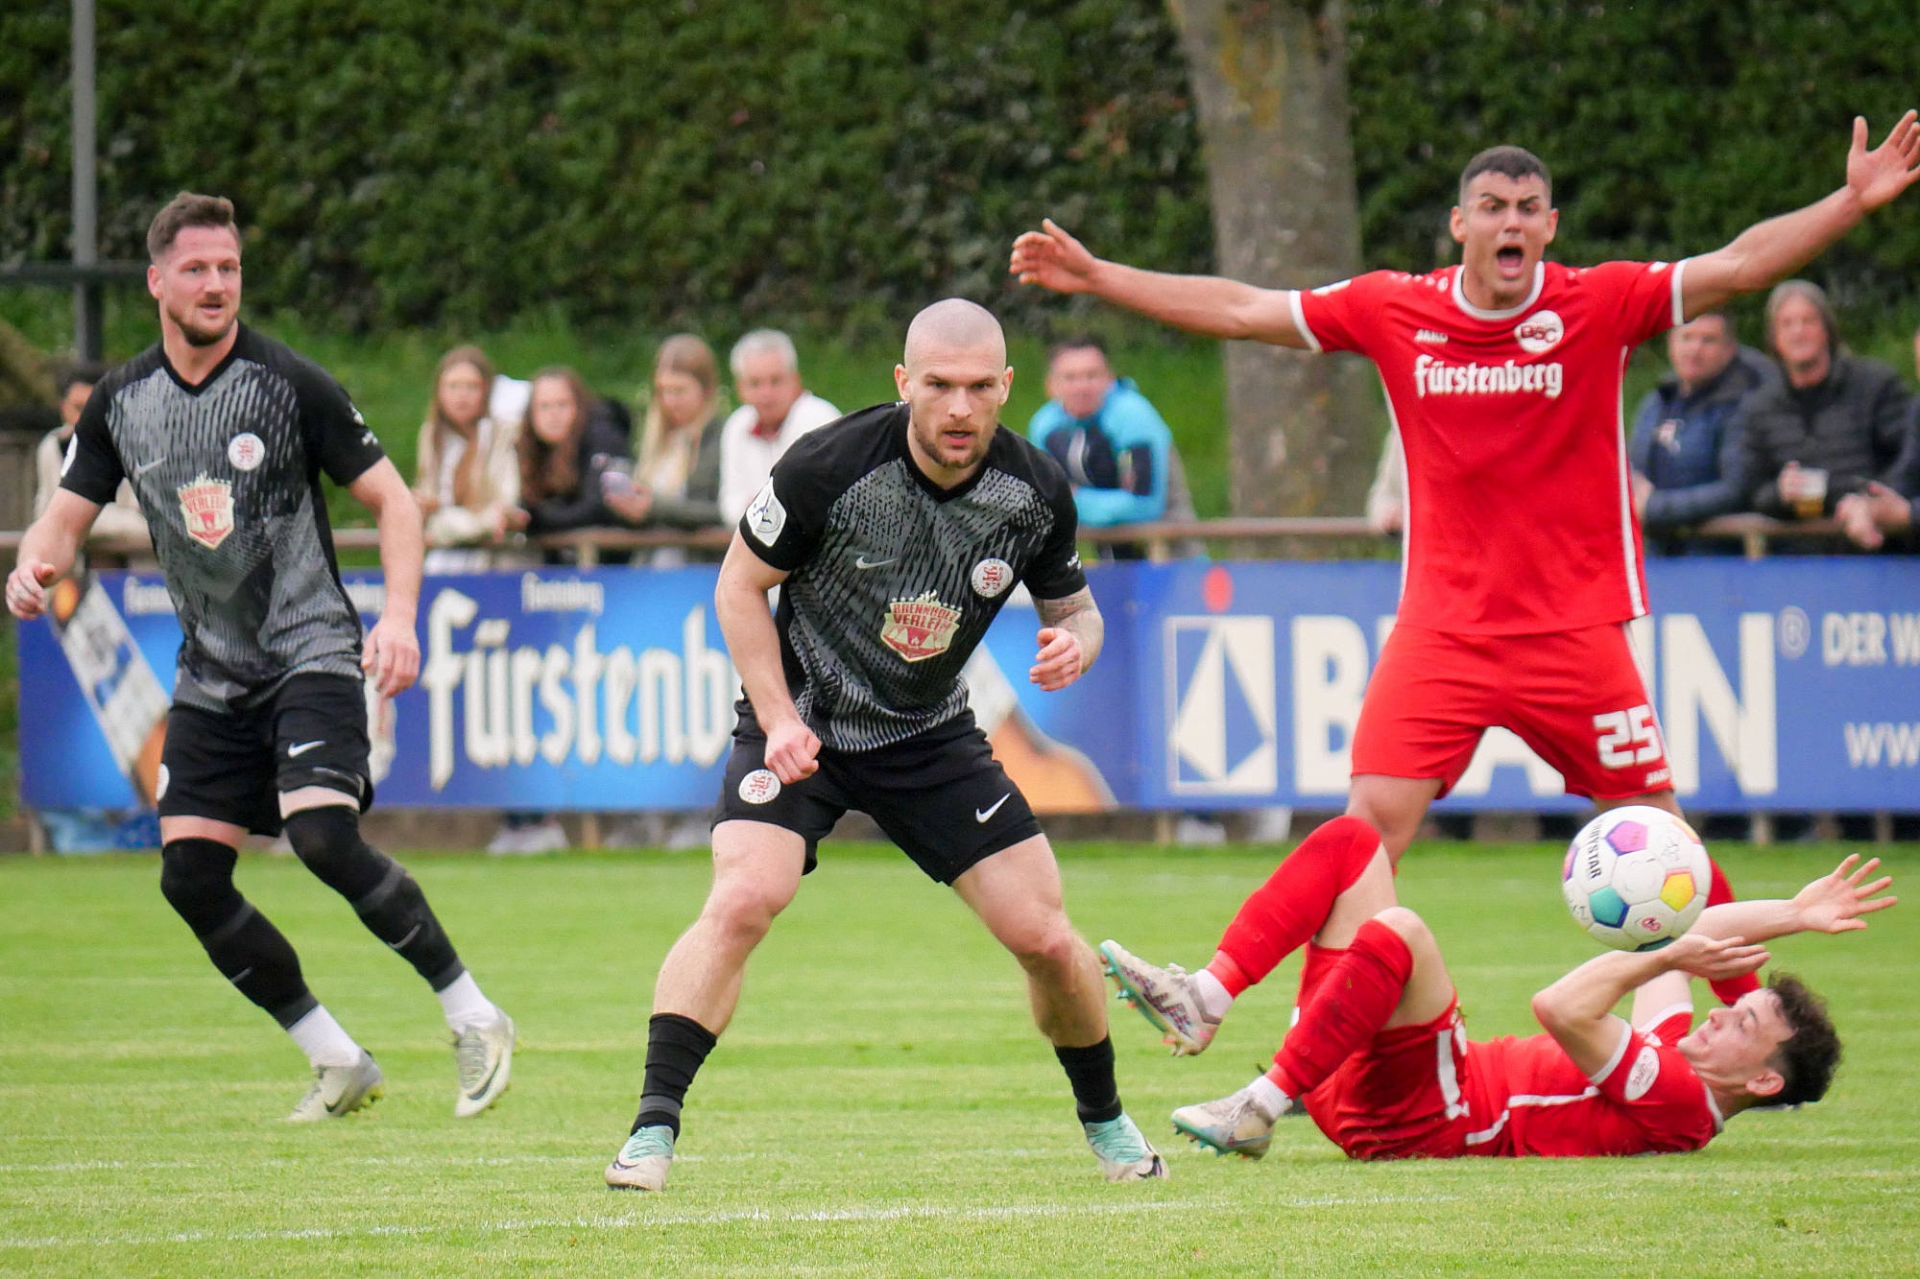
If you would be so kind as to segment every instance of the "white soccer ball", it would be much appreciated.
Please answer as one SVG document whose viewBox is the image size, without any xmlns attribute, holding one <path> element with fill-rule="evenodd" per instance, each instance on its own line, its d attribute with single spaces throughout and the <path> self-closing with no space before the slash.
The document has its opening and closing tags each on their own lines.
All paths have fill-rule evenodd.
<svg viewBox="0 0 1920 1279">
<path fill-rule="evenodd" d="M 1706 904 L 1712 868 L 1701 840 L 1687 823 L 1656 807 L 1626 806 L 1599 814 L 1580 831 L 1568 849 L 1563 871 L 1563 894 L 1576 922 L 1603 945 L 1628 952 L 1660 949 L 1693 926 Z"/>
</svg>

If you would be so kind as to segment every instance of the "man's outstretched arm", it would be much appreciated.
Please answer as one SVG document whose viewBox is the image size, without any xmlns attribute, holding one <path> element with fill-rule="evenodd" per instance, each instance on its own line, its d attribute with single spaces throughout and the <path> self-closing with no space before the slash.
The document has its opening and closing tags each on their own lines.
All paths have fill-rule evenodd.
<svg viewBox="0 0 1920 1279">
<path fill-rule="evenodd" d="M 1717 938 L 1690 932 L 1662 949 L 1644 953 L 1610 952 L 1591 959 L 1536 995 L 1531 1004 L 1537 1020 L 1589 1079 L 1601 1073 L 1615 1058 L 1629 1025 L 1611 1011 L 1623 997 L 1666 973 L 1681 972 L 1717 981 L 1759 969 L 1770 957 L 1760 945 L 1745 945 L 1739 937 Z"/>
<path fill-rule="evenodd" d="M 1844 185 L 1825 198 L 1796 211 L 1756 224 L 1720 250 L 1687 260 L 1682 281 L 1682 303 L 1687 320 L 1723 305 L 1734 296 L 1767 288 L 1785 278 L 1851 231 L 1865 216 L 1896 198 L 1920 177 L 1920 124 L 1911 110 L 1897 123 L 1879 148 L 1867 150 L 1868 126 L 1863 116 L 1855 119 Z"/>
<path fill-rule="evenodd" d="M 1733 902 L 1705 909 L 1689 933 L 1715 938 L 1739 937 L 1755 943 L 1795 933 L 1812 932 L 1835 933 L 1865 929 L 1868 925 L 1863 916 L 1895 905 L 1898 897 L 1883 895 L 1892 883 L 1891 875 L 1871 878 L 1881 863 L 1877 857 L 1862 863 L 1858 854 L 1849 855 L 1834 871 L 1808 884 L 1791 899 L 1761 899 Z"/>
<path fill-rule="evenodd" d="M 1096 258 L 1078 241 L 1048 218 L 1042 230 L 1023 233 L 1013 244 L 1009 269 L 1022 283 L 1035 284 L 1063 293 L 1087 293 L 1188 332 L 1224 339 L 1248 339 L 1297 348 L 1310 346 L 1293 319 L 1293 291 L 1264 289 L 1223 278 L 1150 272 Z"/>
</svg>

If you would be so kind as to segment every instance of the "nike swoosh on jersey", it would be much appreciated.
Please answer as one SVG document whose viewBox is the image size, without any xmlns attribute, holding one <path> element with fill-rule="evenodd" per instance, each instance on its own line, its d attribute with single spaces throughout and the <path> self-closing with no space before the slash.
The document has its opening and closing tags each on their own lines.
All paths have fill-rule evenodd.
<svg viewBox="0 0 1920 1279">
<path fill-rule="evenodd" d="M 869 561 L 862 555 L 855 560 L 855 568 L 859 570 L 865 570 L 880 567 L 895 562 L 898 557 L 892 557 L 883 560 Z"/>
<path fill-rule="evenodd" d="M 135 468 L 132 475 L 136 478 L 150 471 L 164 463 L 165 458 L 161 457 L 149 461 Z"/>
<path fill-rule="evenodd" d="M 976 821 L 981 824 L 986 823 L 1007 801 L 1011 796 L 1010 792 L 1003 796 L 991 806 L 983 810 L 976 810 L 975 815 Z"/>
<path fill-rule="evenodd" d="M 325 744 L 324 738 L 288 747 L 287 754 L 289 758 L 294 758 Z"/>
</svg>

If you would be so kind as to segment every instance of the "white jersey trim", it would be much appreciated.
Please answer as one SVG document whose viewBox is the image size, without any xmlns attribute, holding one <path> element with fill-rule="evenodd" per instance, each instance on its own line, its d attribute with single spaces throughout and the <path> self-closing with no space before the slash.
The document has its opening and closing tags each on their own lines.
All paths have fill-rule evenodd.
<svg viewBox="0 0 1920 1279">
<path fill-rule="evenodd" d="M 1600 1095 L 1599 1088 L 1590 1086 L 1577 1094 L 1543 1095 L 1518 1094 L 1509 1096 L 1498 1119 L 1487 1128 L 1467 1135 L 1463 1142 L 1469 1146 L 1484 1144 L 1494 1139 L 1504 1128 L 1514 1107 L 1548 1107 L 1572 1104 L 1589 1100 Z"/>
<path fill-rule="evenodd" d="M 1674 1016 L 1685 1014 L 1691 1019 L 1693 1005 L 1689 999 L 1674 1003 L 1664 1008 L 1646 1020 L 1644 1024 L 1636 1027 L 1644 1032 L 1648 1032 L 1668 1019 Z"/>
<path fill-rule="evenodd" d="M 1621 389 L 1616 402 L 1616 435 L 1615 439 L 1618 468 L 1624 569 L 1631 614 L 1635 619 L 1649 612 L 1639 583 L 1639 564 L 1635 544 L 1636 519 L 1633 508 L 1632 490 L 1626 442 L 1626 426 L 1624 416 L 1624 371 L 1633 348 L 1623 347 L 1620 354 Z"/>
<path fill-rule="evenodd" d="M 1536 304 L 1544 289 L 1545 263 L 1537 262 L 1532 288 L 1526 299 L 1514 307 L 1501 310 L 1489 310 L 1478 307 L 1467 300 L 1463 288 L 1464 266 L 1456 268 L 1452 284 L 1452 298 L 1458 308 L 1466 314 L 1474 318 L 1487 321 L 1499 321 L 1517 318 Z"/>
<path fill-rule="evenodd" d="M 1689 259 L 1684 259 L 1673 264 L 1671 277 L 1672 303 L 1671 323 L 1673 327 L 1679 327 L 1686 323 L 1683 295 L 1683 273 Z"/>
<path fill-rule="evenodd" d="M 1306 341 L 1310 350 L 1316 353 L 1322 353 L 1322 345 L 1305 319 L 1301 290 L 1291 290 L 1289 294 L 1289 307 L 1292 319 L 1299 333 Z"/>
<path fill-rule="evenodd" d="M 1622 1020 L 1621 1025 L 1621 1033 L 1619 1042 L 1604 1066 L 1587 1076 L 1590 1083 L 1596 1085 L 1605 1079 L 1619 1066 L 1625 1055 L 1634 1033 L 1634 1027 Z"/>
</svg>

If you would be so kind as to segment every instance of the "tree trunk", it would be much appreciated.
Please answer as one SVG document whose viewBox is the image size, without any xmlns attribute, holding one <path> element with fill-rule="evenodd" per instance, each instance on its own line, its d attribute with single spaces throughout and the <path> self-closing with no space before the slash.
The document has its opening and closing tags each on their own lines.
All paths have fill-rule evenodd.
<svg viewBox="0 0 1920 1279">
<path fill-rule="evenodd" d="M 1189 67 L 1206 150 L 1219 271 L 1227 277 L 1270 288 L 1313 287 L 1346 278 L 1359 270 L 1359 229 L 1347 90 L 1346 14 L 1340 0 L 1169 0 Z M 1329 357 L 1240 341 L 1226 345 L 1232 509 L 1242 515 L 1358 514 L 1377 456 L 1378 407 L 1369 366 L 1354 356 Z"/>
</svg>

